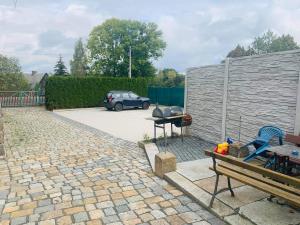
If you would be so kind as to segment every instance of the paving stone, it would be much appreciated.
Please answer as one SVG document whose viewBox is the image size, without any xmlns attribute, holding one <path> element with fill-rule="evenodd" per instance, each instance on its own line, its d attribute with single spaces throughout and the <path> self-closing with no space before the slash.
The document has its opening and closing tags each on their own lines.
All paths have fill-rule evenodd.
<svg viewBox="0 0 300 225">
<path fill-rule="evenodd" d="M 101 202 L 96 204 L 97 208 L 101 208 L 101 209 L 105 208 L 109 208 L 114 206 L 113 202 L 111 201 L 104 201 L 106 202 Z"/>
<path fill-rule="evenodd" d="M 153 215 L 149 213 L 145 213 L 145 214 L 140 215 L 140 219 L 141 218 L 143 222 L 147 222 L 153 220 L 154 219 Z"/>
<path fill-rule="evenodd" d="M 114 209 L 112 208 L 106 208 L 105 207 L 104 212 L 106 216 L 115 215 L 116 213 Z"/>
<path fill-rule="evenodd" d="M 184 137 L 184 142 L 181 141 L 181 138 L 169 138 L 168 140 L 168 144 L 167 148 L 165 147 L 164 142 L 163 140 L 158 140 L 157 143 L 158 148 L 159 152 L 165 152 L 165 149 L 166 150 L 176 155 L 176 161 L 179 162 L 191 161 L 204 158 L 208 157 L 204 155 L 204 151 L 201 151 L 201 149 L 213 149 L 214 145 L 214 144 L 208 142 L 196 137 Z M 182 149 L 184 149 L 185 154 L 184 155 Z"/>
<path fill-rule="evenodd" d="M 193 223 L 193 225 L 215 225 L 210 223 L 209 223 L 206 221 L 201 221 Z M 240 223 L 240 225 L 241 225 L 241 224 Z"/>
<path fill-rule="evenodd" d="M 26 223 L 26 217 L 17 217 L 19 218 L 15 218 L 11 219 L 11 225 L 17 225 Z"/>
<path fill-rule="evenodd" d="M 27 216 L 31 215 L 32 213 L 33 215 L 33 209 L 24 209 L 26 210 L 21 210 L 12 212 L 11 215 L 12 218 Z"/>
<path fill-rule="evenodd" d="M 46 199 L 38 201 L 38 206 L 46 206 L 51 204 L 51 199 Z"/>
<path fill-rule="evenodd" d="M 114 215 L 113 216 L 109 216 L 105 217 L 102 218 L 103 223 L 106 224 L 115 222 L 119 221 L 119 220 L 118 216 Z"/>
<path fill-rule="evenodd" d="M 88 214 L 85 212 L 79 212 L 81 213 L 77 213 L 73 215 L 74 217 L 75 222 L 77 223 L 86 221 L 90 218 L 88 218 Z"/>
<path fill-rule="evenodd" d="M 98 219 L 104 217 L 104 214 L 101 209 L 94 209 L 96 210 L 89 211 L 90 218 L 93 219 Z"/>
<path fill-rule="evenodd" d="M 48 206 L 44 206 L 35 208 L 34 213 L 36 213 L 37 214 L 46 212 L 54 210 L 54 205 L 46 205 Z"/>
<path fill-rule="evenodd" d="M 144 151 L 137 146 L 137 144 L 114 137 L 106 133 L 46 111 L 42 108 L 17 108 L 5 109 L 5 129 L 8 130 L 6 137 L 7 141 L 5 145 L 9 146 L 7 153 L 8 160 L 0 163 L 0 170 L 7 174 L 4 178 L 5 187 L 0 187 L 0 204 L 4 212 L 0 217 L 0 221 L 9 221 L 15 224 L 55 224 L 62 225 L 67 224 L 86 225 L 112 224 L 110 225 L 129 224 L 180 224 L 180 213 L 196 211 L 197 215 L 201 217 L 205 209 L 200 208 L 181 192 L 163 180 L 155 177 L 148 162 Z M 11 216 L 20 216 L 15 218 Z"/>
<path fill-rule="evenodd" d="M 45 220 L 38 223 L 38 225 L 55 225 L 55 220 L 53 219 L 49 220 Z"/>
<path fill-rule="evenodd" d="M 193 212 L 186 212 L 178 215 L 184 220 L 184 221 L 188 223 L 192 223 L 203 220 L 199 215 Z"/>
<path fill-rule="evenodd" d="M 152 213 L 151 214 L 157 219 L 158 219 L 162 218 L 167 216 L 162 212 L 163 211 L 158 210 L 154 210 L 150 212 Z"/>
<path fill-rule="evenodd" d="M 187 223 L 181 218 L 177 215 L 171 215 L 173 216 L 168 216 L 166 219 L 169 223 L 173 225 L 173 224 L 176 225 L 182 225 Z"/>
<path fill-rule="evenodd" d="M 128 206 L 126 205 L 118 205 L 120 206 L 116 206 L 116 209 L 118 213 L 126 212 L 130 210 Z"/>
<path fill-rule="evenodd" d="M 208 224 L 209 223 L 213 225 L 226 225 L 226 223 L 220 219 L 215 217 L 215 218 L 208 220 Z"/>
<path fill-rule="evenodd" d="M 56 220 L 56 223 L 59 225 L 67 225 L 72 224 L 72 221 L 71 216 L 64 216 L 59 218 Z"/>
<path fill-rule="evenodd" d="M 268 225 L 280 225 L 299 224 L 300 222 L 300 212 L 292 209 L 285 205 L 280 205 L 276 203 L 271 202 L 267 200 L 263 200 L 261 201 L 255 202 L 241 207 L 239 213 L 244 217 L 248 219 L 254 223 L 254 224 L 263 225 L 261 224 Z"/>
</svg>

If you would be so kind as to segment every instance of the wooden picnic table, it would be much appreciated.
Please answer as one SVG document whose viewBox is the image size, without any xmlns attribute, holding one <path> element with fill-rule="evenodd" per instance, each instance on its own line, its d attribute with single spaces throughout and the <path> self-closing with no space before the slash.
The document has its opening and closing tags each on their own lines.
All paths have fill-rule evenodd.
<svg viewBox="0 0 300 225">
<path fill-rule="evenodd" d="M 285 145 L 273 146 L 270 148 L 267 149 L 272 152 L 277 154 L 279 156 L 288 156 L 290 160 L 294 161 L 296 163 L 300 164 L 300 147 L 296 147 L 298 146 L 283 144 Z M 293 150 L 297 150 L 298 151 L 298 155 L 292 154 Z"/>
<path fill-rule="evenodd" d="M 278 170 L 276 169 L 281 169 L 284 173 L 288 173 L 289 168 L 292 162 L 293 165 L 300 165 L 300 147 L 294 146 L 296 145 L 292 145 L 284 144 L 286 145 L 273 146 L 267 149 L 274 157 L 274 164 L 273 169 Z M 292 153 L 294 150 L 298 151 L 298 155 L 296 155 Z"/>
</svg>

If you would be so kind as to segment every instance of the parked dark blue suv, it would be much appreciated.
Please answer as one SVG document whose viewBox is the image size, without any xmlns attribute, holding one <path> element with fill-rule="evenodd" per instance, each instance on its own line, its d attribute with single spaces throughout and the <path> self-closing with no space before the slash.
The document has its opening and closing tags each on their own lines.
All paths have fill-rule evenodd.
<svg viewBox="0 0 300 225">
<path fill-rule="evenodd" d="M 120 111 L 124 109 L 135 108 L 139 108 L 148 109 L 150 105 L 150 99 L 145 97 L 141 97 L 134 93 L 130 91 L 111 91 L 106 94 L 106 96 L 104 100 L 104 106 L 109 110 L 111 110 Z"/>
</svg>

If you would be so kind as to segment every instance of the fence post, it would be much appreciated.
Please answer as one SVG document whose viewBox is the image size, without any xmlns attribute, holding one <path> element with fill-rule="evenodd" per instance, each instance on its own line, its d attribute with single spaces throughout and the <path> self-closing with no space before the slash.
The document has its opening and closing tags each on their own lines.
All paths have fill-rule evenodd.
<svg viewBox="0 0 300 225">
<path fill-rule="evenodd" d="M 228 88 L 229 70 L 229 66 L 230 58 L 226 58 L 225 63 L 224 79 L 223 94 L 223 98 L 222 115 L 222 123 L 221 138 L 222 140 L 220 141 L 224 141 L 226 137 L 226 123 L 227 105 Z"/>
<path fill-rule="evenodd" d="M 187 87 L 188 89 L 187 82 L 187 75 L 186 73 L 185 78 L 184 93 L 184 111 L 186 114 L 187 110 L 187 99 L 188 101 L 187 96 L 188 98 L 187 91 Z"/>
<path fill-rule="evenodd" d="M 300 70 L 299 72 L 298 87 L 297 94 L 296 111 L 295 121 L 294 130 L 294 135 L 299 135 L 300 133 Z"/>
</svg>

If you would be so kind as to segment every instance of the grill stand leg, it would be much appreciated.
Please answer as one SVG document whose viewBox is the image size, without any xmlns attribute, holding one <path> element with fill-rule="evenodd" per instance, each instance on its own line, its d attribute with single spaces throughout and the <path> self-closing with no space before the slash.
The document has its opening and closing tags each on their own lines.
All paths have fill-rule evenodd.
<svg viewBox="0 0 300 225">
<path fill-rule="evenodd" d="M 181 140 L 183 143 L 183 127 L 182 126 L 180 127 L 181 131 Z"/>
<path fill-rule="evenodd" d="M 165 129 L 165 122 L 163 125 L 164 139 L 164 144 L 166 148 L 167 145 L 167 139 Z M 166 153 L 166 150 L 165 151 Z"/>
</svg>

